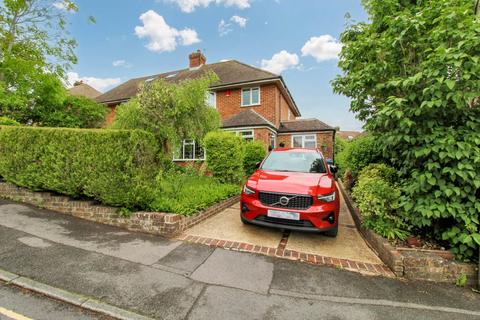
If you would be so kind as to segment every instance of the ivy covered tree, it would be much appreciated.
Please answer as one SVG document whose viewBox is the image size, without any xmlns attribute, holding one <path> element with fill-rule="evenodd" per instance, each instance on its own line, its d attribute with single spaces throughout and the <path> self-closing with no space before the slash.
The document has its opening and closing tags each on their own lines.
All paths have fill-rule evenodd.
<svg viewBox="0 0 480 320">
<path fill-rule="evenodd" d="M 207 73 L 201 78 L 183 81 L 179 83 L 170 83 L 162 79 L 153 80 L 143 85 L 138 95 L 127 103 L 119 107 L 115 120 L 111 127 L 115 129 L 142 129 L 153 133 L 157 138 L 162 149 L 166 153 L 171 151 L 172 146 L 177 145 L 184 139 L 190 139 L 201 140 L 209 132 L 219 128 L 220 120 L 218 112 L 206 103 L 206 97 L 210 85 L 219 79 L 215 73 Z"/>
<path fill-rule="evenodd" d="M 382 148 L 384 159 L 398 168 L 402 193 L 400 204 L 403 217 L 414 229 L 447 244 L 457 256 L 468 259 L 473 257 L 480 244 L 480 66 L 480 17 L 475 14 L 476 0 L 363 0 L 364 5 L 369 15 L 369 21 L 350 25 L 341 37 L 343 45 L 339 65 L 344 72 L 333 81 L 334 90 L 351 98 L 351 109 L 359 119 L 366 122 L 366 129 L 374 134 Z"/>
</svg>

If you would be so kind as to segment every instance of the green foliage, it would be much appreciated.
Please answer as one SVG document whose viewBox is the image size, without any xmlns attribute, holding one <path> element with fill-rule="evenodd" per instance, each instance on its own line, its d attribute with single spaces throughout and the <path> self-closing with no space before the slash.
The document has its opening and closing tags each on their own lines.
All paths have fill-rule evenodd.
<svg viewBox="0 0 480 320">
<path fill-rule="evenodd" d="M 402 195 L 399 206 L 408 224 L 447 244 L 459 258 L 471 259 L 478 250 L 480 243 L 479 202 L 480 188 L 480 136 L 480 56 L 479 17 L 474 15 L 474 6 L 471 0 L 417 1 L 379 0 L 365 0 L 364 4 L 369 14 L 369 23 L 360 23 L 350 26 L 341 37 L 343 47 L 339 64 L 345 73 L 333 82 L 335 91 L 351 98 L 351 110 L 355 112 L 359 119 L 366 121 L 366 128 L 374 134 L 383 150 L 385 158 L 397 168 L 403 181 L 401 187 Z"/>
<path fill-rule="evenodd" d="M 244 171 L 243 167 L 245 155 L 245 144 L 241 138 L 232 133 L 223 131 L 215 131 L 207 134 L 204 140 L 205 148 L 207 156 L 207 164 L 208 168 L 219 181 L 230 183 L 238 183 L 244 178 Z"/>
<path fill-rule="evenodd" d="M 388 179 L 392 178 L 396 170 L 385 165 L 379 165 L 375 164 L 367 167 L 360 173 L 358 182 L 353 188 L 352 195 L 356 202 L 362 216 L 364 226 L 389 239 L 405 239 L 408 234 L 405 230 L 407 228 L 398 212 L 400 192 L 399 188 Z"/>
<path fill-rule="evenodd" d="M 456 286 L 463 287 L 465 287 L 467 283 L 467 277 L 465 273 L 462 273 L 458 278 L 456 281 Z"/>
<path fill-rule="evenodd" d="M 337 134 L 335 137 L 334 148 L 334 153 L 335 161 L 337 162 L 338 157 L 347 146 L 349 142 L 345 139 L 341 137 L 341 136 Z"/>
<path fill-rule="evenodd" d="M 195 170 L 180 170 L 164 172 L 157 176 L 156 194 L 155 199 L 151 205 L 151 210 L 163 212 L 170 212 L 185 215 L 191 215 L 208 207 L 220 201 L 228 198 L 239 193 L 240 187 L 234 184 L 222 184 L 216 179 L 198 174 Z"/>
<path fill-rule="evenodd" d="M 131 208 L 145 208 L 153 201 L 152 186 L 157 169 L 156 156 L 158 150 L 157 145 L 152 135 L 143 131 L 95 130 L 20 127 L 0 127 L 0 174 L 5 180 L 14 184 L 36 190 L 48 190 L 72 196 L 88 196 L 110 205 Z"/>
<path fill-rule="evenodd" d="M 350 171 L 354 179 L 356 178 L 361 170 L 369 164 L 379 161 L 381 158 L 381 150 L 379 149 L 375 138 L 371 136 L 361 136 L 351 141 L 346 143 L 343 150 L 337 155 L 336 160 L 341 174 L 345 173 L 347 170 Z"/>
<path fill-rule="evenodd" d="M 108 111 L 104 105 L 98 103 L 91 99 L 84 97 L 67 96 L 65 100 L 62 102 L 61 107 L 55 109 L 48 113 L 46 112 L 39 117 L 40 124 L 43 126 L 56 127 L 81 128 L 96 128 L 100 127 L 104 124 L 106 115 Z"/>
<path fill-rule="evenodd" d="M 16 121 L 7 117 L 4 117 L 0 116 L 0 125 L 9 126 L 16 126 L 21 125 Z"/>
<path fill-rule="evenodd" d="M 207 132 L 218 129 L 220 125 L 220 120 L 218 112 L 206 104 L 206 96 L 209 86 L 219 78 L 211 72 L 198 79 L 184 81 L 178 84 L 168 82 L 162 79 L 152 81 L 144 84 L 137 96 L 124 105 L 120 106 L 115 120 L 111 128 L 118 129 L 142 129 L 154 134 L 164 152 L 168 153 L 174 145 L 178 145 L 183 139 L 190 139 L 201 140 Z"/>
<path fill-rule="evenodd" d="M 263 143 L 259 141 L 246 141 L 245 144 L 245 157 L 243 163 L 244 170 L 247 175 L 251 175 L 256 169 L 257 163 L 263 161 L 267 154 L 267 152 Z"/>
</svg>

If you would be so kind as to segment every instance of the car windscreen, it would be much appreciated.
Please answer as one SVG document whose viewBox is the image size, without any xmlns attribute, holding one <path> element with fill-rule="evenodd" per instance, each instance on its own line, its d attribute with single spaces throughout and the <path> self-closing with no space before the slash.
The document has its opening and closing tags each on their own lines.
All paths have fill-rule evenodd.
<svg viewBox="0 0 480 320">
<path fill-rule="evenodd" d="M 322 156 L 316 152 L 272 152 L 265 161 L 260 169 L 271 171 L 295 172 L 312 173 L 326 173 L 326 170 Z"/>
</svg>

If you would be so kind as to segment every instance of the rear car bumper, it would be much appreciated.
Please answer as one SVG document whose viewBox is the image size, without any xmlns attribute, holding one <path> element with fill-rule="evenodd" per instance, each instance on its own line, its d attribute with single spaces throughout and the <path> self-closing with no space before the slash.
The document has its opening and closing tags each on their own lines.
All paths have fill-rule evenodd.
<svg viewBox="0 0 480 320">
<path fill-rule="evenodd" d="M 287 209 L 276 207 L 270 207 L 262 204 L 261 201 L 254 197 L 242 194 L 240 206 L 242 222 L 261 226 L 299 231 L 314 232 L 325 232 L 334 229 L 338 225 L 339 211 L 339 200 L 329 203 L 315 204 L 305 210 Z M 273 210 L 299 213 L 301 220 L 291 220 L 268 217 L 268 210 Z M 327 219 L 330 215 L 334 217 L 334 223 L 330 223 Z"/>
</svg>

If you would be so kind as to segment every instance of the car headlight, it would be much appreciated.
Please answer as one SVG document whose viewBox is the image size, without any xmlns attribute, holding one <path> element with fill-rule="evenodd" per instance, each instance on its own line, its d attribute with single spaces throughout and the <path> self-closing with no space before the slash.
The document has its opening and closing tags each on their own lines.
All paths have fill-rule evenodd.
<svg viewBox="0 0 480 320">
<path fill-rule="evenodd" d="M 324 202 L 331 202 L 335 201 L 336 197 L 336 192 L 334 192 L 329 194 L 323 195 L 319 195 L 318 194 L 317 199 Z"/>
<path fill-rule="evenodd" d="M 250 188 L 245 185 L 243 189 L 243 192 L 248 195 L 250 195 L 255 194 L 255 190 L 254 190 Z"/>
</svg>

